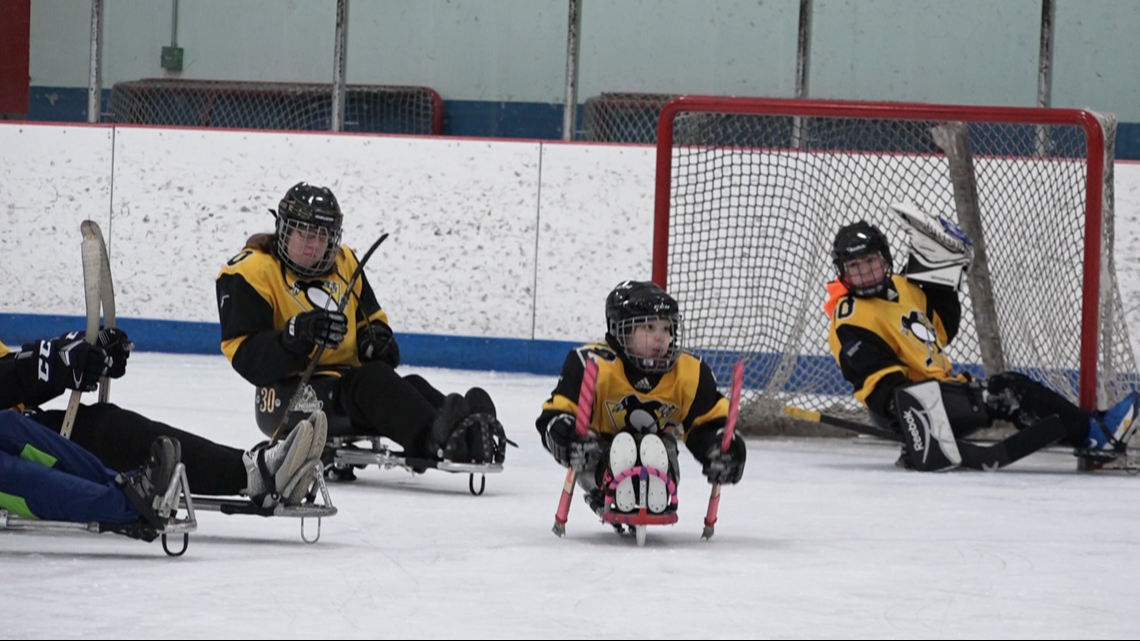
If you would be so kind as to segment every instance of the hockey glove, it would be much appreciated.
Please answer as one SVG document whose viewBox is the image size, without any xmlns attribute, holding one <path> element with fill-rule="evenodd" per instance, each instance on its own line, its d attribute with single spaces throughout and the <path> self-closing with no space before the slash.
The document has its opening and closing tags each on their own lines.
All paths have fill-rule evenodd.
<svg viewBox="0 0 1140 641">
<path fill-rule="evenodd" d="M 747 450 L 745 443 L 740 434 L 734 432 L 729 448 L 725 453 L 720 450 L 725 428 L 720 428 L 714 432 L 710 430 L 707 438 L 700 438 L 698 448 L 694 452 L 702 462 L 702 472 L 711 484 L 735 484 L 741 480 L 746 460 Z"/>
<path fill-rule="evenodd" d="M 134 344 L 129 338 L 126 332 L 117 328 L 101 328 L 97 335 L 97 344 L 104 349 L 112 361 L 106 374 L 111 378 L 119 378 L 125 375 L 127 360 L 134 348 Z M 86 331 L 74 332 L 77 338 L 85 338 Z"/>
<path fill-rule="evenodd" d="M 77 331 L 53 339 L 43 340 L 24 345 L 21 352 L 16 357 L 16 368 L 25 390 L 48 388 L 57 390 L 63 388 L 84 391 L 90 391 L 96 389 L 99 378 L 107 374 L 112 364 L 112 359 L 100 344 L 88 344 Z"/>
<path fill-rule="evenodd" d="M 588 432 L 586 438 L 578 438 L 576 434 L 576 421 L 574 416 L 569 414 L 561 414 L 551 419 L 547 426 L 545 444 L 555 460 L 562 466 L 579 472 L 596 467 L 601 457 L 602 449 L 595 432 Z"/>
<path fill-rule="evenodd" d="M 896 203 L 889 206 L 902 218 L 909 232 L 911 250 L 905 273 L 909 280 L 947 286 L 956 290 L 960 288 L 962 277 L 972 261 L 973 253 L 972 241 L 957 225 L 944 217 L 929 214 L 913 203 Z"/>
<path fill-rule="evenodd" d="M 382 361 L 394 368 L 398 367 L 400 363 L 400 355 L 398 345 L 390 328 L 387 324 L 381 321 L 373 321 L 366 327 L 357 332 L 358 355 L 361 362 L 376 361 Z"/>
<path fill-rule="evenodd" d="M 314 347 L 319 346 L 335 350 L 344 339 L 347 331 L 347 317 L 339 311 L 313 310 L 296 315 L 288 321 L 281 335 L 281 344 L 290 352 L 299 356 L 308 354 Z"/>
</svg>

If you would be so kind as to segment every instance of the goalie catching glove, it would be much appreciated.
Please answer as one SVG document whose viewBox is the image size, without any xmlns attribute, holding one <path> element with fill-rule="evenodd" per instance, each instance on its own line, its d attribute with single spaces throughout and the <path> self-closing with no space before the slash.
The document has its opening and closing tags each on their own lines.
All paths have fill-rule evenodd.
<svg viewBox="0 0 1140 641">
<path fill-rule="evenodd" d="M 911 250 L 905 274 L 909 280 L 951 287 L 956 290 L 960 289 L 962 278 L 973 258 L 973 248 L 971 239 L 954 223 L 942 216 L 927 213 L 914 203 L 892 203 L 889 208 L 901 217 L 909 232 Z"/>
</svg>

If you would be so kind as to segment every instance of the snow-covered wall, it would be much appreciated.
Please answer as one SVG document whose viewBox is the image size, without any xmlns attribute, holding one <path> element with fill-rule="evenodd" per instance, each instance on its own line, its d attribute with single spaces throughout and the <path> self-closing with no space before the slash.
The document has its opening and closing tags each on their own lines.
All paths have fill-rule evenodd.
<svg viewBox="0 0 1140 641">
<path fill-rule="evenodd" d="M 78 326 L 83 307 L 79 224 L 88 217 L 100 223 L 107 237 L 115 281 L 118 316 L 144 351 L 218 352 L 214 280 L 223 262 L 239 251 L 250 234 L 273 229 L 269 212 L 289 187 L 300 180 L 333 188 L 345 213 L 345 243 L 362 252 L 384 231 L 392 234 L 365 269 L 400 338 L 406 360 L 420 364 L 556 373 L 568 344 L 599 338 L 604 330 L 604 298 L 613 285 L 625 278 L 650 278 L 655 151 L 651 147 L 465 139 L 0 123 L 0 211 L 6 231 L 0 238 L 7 304 L 0 322 L 0 339 L 12 343 Z M 1140 266 L 1140 165 L 1121 163 L 1117 166 L 1117 267 L 1130 323 L 1137 326 Z"/>
</svg>

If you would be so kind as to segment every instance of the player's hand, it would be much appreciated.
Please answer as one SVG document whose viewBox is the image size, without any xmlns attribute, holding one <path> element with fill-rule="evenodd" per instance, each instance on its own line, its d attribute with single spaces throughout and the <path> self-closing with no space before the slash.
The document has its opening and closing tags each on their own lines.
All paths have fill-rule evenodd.
<svg viewBox="0 0 1140 641">
<path fill-rule="evenodd" d="M 339 311 L 311 310 L 296 315 L 288 321 L 281 335 L 281 342 L 285 349 L 297 355 L 306 355 L 316 346 L 334 350 L 343 342 L 347 329 L 347 317 Z"/>
<path fill-rule="evenodd" d="M 392 331 L 388 325 L 381 321 L 373 321 L 366 327 L 357 331 L 358 356 L 361 362 L 376 361 L 382 361 L 394 368 L 398 367 L 400 363 L 400 355 L 398 345 Z"/>
</svg>

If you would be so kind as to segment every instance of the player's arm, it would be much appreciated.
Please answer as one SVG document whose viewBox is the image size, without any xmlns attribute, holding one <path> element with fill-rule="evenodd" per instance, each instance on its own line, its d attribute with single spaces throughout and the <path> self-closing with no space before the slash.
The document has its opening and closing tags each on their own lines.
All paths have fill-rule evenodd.
<svg viewBox="0 0 1140 641">
<path fill-rule="evenodd" d="M 274 312 L 271 306 L 242 275 L 234 273 L 224 273 L 217 278 L 216 286 L 222 335 L 222 350 L 238 373 L 253 385 L 267 385 L 299 373 L 308 362 L 308 354 L 297 354 L 285 348 L 281 340 L 282 332 L 276 329 L 274 322 Z"/>
<path fill-rule="evenodd" d="M 552 420 L 564 415 L 574 416 L 577 411 L 577 400 L 580 389 L 585 367 L 579 349 L 574 349 L 569 351 L 564 361 L 557 384 L 549 399 L 543 403 L 541 412 L 536 421 L 536 428 L 542 438 L 545 447 L 547 431 Z"/>
<path fill-rule="evenodd" d="M 399 346 L 389 325 L 387 315 L 381 308 L 366 275 L 362 273 L 360 280 L 360 293 L 356 310 L 356 337 L 358 357 L 361 362 L 379 360 L 387 363 L 394 368 L 399 366 L 400 362 Z"/>
<path fill-rule="evenodd" d="M 895 203 L 889 206 L 901 219 L 909 233 L 910 252 L 904 273 L 908 280 L 921 288 L 927 296 L 926 316 L 933 322 L 940 319 L 947 336 L 946 344 L 956 336 L 960 324 L 961 307 L 958 295 L 962 281 L 972 261 L 973 251 L 971 239 L 954 223 L 945 217 L 928 213 L 913 203 Z"/>
<path fill-rule="evenodd" d="M 702 466 L 702 472 L 710 483 L 734 484 L 740 481 L 746 461 L 747 451 L 743 438 L 739 432 L 734 433 L 727 451 L 722 452 L 722 442 L 726 427 L 729 401 L 717 390 L 715 378 L 707 364 L 701 361 L 698 385 L 690 409 L 684 422 L 686 446 Z"/>
<path fill-rule="evenodd" d="M 35 406 L 48 401 L 64 393 L 65 388 L 61 386 L 52 386 L 45 384 L 34 386 L 33 390 L 26 389 L 17 369 L 15 352 L 9 352 L 0 359 L 0 409 L 7 409 L 22 405 L 28 407 Z"/>
<path fill-rule="evenodd" d="M 892 407 L 895 389 L 909 383 L 906 366 L 886 342 L 869 329 L 847 324 L 840 324 L 834 329 L 839 348 L 836 354 L 843 376 L 855 388 L 855 397 L 865 403 L 870 410 L 882 416 L 890 417 L 894 415 Z"/>
<path fill-rule="evenodd" d="M 961 312 L 961 304 L 958 290 L 948 287 L 927 283 L 916 283 L 923 291 L 926 296 L 927 302 L 925 313 L 928 319 L 937 326 L 940 322 L 946 335 L 945 341 L 940 346 L 945 347 L 955 338 L 960 328 Z"/>
</svg>

